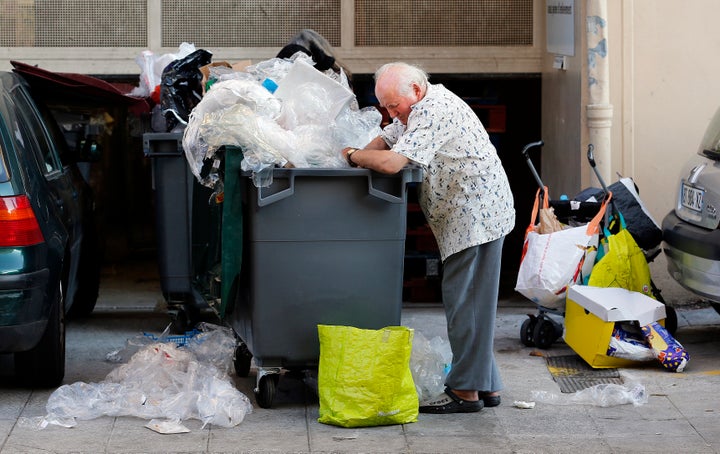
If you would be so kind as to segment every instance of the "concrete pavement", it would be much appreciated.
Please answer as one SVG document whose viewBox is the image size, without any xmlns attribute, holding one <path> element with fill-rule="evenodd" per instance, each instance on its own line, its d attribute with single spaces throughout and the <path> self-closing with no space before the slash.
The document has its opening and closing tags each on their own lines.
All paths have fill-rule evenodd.
<svg viewBox="0 0 720 454">
<path fill-rule="evenodd" d="M 146 420 L 132 417 L 103 417 L 79 422 L 71 429 L 52 425 L 37 431 L 17 421 L 46 415 L 45 403 L 53 390 L 33 390 L 16 385 L 8 374 L 13 365 L 6 356 L 0 362 L 0 410 L 0 453 L 181 453 L 259 452 L 418 453 L 495 452 L 504 453 L 569 452 L 615 453 L 720 452 L 720 336 L 720 315 L 703 303 L 678 307 L 679 327 L 676 337 L 692 355 L 684 373 L 671 373 L 654 364 L 620 369 L 624 381 L 643 384 L 649 395 L 647 404 L 636 406 L 554 405 L 537 401 L 534 409 L 514 408 L 513 401 L 532 401 L 534 390 L 561 395 L 544 356 L 574 354 L 561 340 L 546 351 L 525 346 L 519 341 L 519 329 L 527 314 L 536 312 L 534 306 L 520 297 L 502 300 L 497 320 L 496 343 L 497 358 L 506 386 L 501 407 L 485 409 L 475 414 L 447 415 L 420 415 L 417 423 L 394 426 L 348 429 L 319 424 L 317 396 L 299 380 L 282 377 L 272 409 L 254 408 L 241 424 L 231 428 L 205 426 L 195 420 L 184 421 L 191 433 L 162 435 L 145 428 Z M 68 325 L 68 356 L 65 383 L 101 381 L 117 364 L 106 361 L 106 354 L 124 346 L 127 339 L 143 331 L 160 333 L 170 321 L 163 307 L 155 270 L 146 264 L 130 269 L 109 269 L 104 272 L 100 299 L 93 317 Z M 407 305 L 403 310 L 403 324 L 415 328 L 427 338 L 446 335 L 443 312 L 439 305 Z M 248 378 L 232 377 L 238 389 L 253 401 L 254 373 Z"/>
</svg>

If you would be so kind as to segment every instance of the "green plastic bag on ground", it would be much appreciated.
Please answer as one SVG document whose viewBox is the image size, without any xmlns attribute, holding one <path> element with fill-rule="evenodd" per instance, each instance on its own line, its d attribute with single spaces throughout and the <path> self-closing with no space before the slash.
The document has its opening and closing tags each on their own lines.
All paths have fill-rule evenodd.
<svg viewBox="0 0 720 454">
<path fill-rule="evenodd" d="M 356 427 L 401 424 L 417 421 L 419 405 L 418 398 L 409 363 L 412 350 L 413 329 L 400 326 L 391 326 L 376 330 L 362 329 L 348 326 L 318 325 L 320 352 L 318 379 L 319 405 L 319 422 L 344 427 Z"/>
</svg>

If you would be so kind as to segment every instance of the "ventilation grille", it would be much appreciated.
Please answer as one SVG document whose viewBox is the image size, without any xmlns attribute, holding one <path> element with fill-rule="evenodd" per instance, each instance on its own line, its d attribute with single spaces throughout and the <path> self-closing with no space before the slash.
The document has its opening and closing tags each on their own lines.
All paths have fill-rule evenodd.
<svg viewBox="0 0 720 454">
<path fill-rule="evenodd" d="M 527 0 L 354 0 L 355 42 L 346 44 L 362 47 L 495 46 L 531 46 L 533 35 L 533 1 Z M 341 0 L 292 1 L 288 0 L 260 0 L 256 1 L 218 0 L 207 2 L 180 0 L 161 0 L 161 46 L 174 48 L 183 42 L 190 42 L 201 48 L 232 47 L 282 47 L 300 30 L 310 28 L 321 34 L 334 48 L 341 45 Z M 0 0 L 0 47 L 147 47 L 148 0 Z"/>
<path fill-rule="evenodd" d="M 217 47 L 282 47 L 301 30 L 307 28 L 313 29 L 323 36 L 333 47 L 340 46 L 340 0 L 291 1 L 287 0 L 264 0 L 248 2 L 239 2 L 235 0 L 217 0 L 210 2 L 197 2 L 182 0 L 162 0 L 162 47 L 176 47 L 183 42 L 193 43 L 196 47 L 211 49 Z"/>
<path fill-rule="evenodd" d="M 73 0 L 0 0 L 0 45 L 7 47 L 147 47 L 147 0 Z"/>
<path fill-rule="evenodd" d="M 355 45 L 360 47 L 367 46 L 407 46 L 416 47 L 439 46 L 531 46 L 533 35 L 533 0 L 355 0 Z"/>
</svg>

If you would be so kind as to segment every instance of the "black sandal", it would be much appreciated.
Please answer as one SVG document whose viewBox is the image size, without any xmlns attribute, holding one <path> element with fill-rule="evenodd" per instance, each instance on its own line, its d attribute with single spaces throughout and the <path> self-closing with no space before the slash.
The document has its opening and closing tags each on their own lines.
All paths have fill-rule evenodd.
<svg viewBox="0 0 720 454">
<path fill-rule="evenodd" d="M 483 400 L 473 401 L 464 400 L 459 397 L 448 388 L 446 387 L 445 392 L 432 401 L 419 407 L 419 412 L 423 413 L 442 414 L 479 412 L 483 408 L 484 404 Z"/>
<path fill-rule="evenodd" d="M 485 407 L 489 408 L 492 407 L 498 407 L 501 403 L 501 395 L 490 395 L 490 393 L 479 392 L 479 397 L 483 402 Z"/>
</svg>

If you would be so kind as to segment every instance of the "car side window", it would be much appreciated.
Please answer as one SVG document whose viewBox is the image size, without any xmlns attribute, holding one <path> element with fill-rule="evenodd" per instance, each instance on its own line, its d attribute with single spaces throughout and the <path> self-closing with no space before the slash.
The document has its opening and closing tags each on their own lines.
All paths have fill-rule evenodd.
<svg viewBox="0 0 720 454">
<path fill-rule="evenodd" d="M 61 170 L 62 167 L 56 150 L 48 138 L 46 128 L 38 117 L 34 107 L 27 98 L 25 93 L 21 92 L 15 98 L 18 108 L 18 117 L 23 123 L 20 127 L 25 134 L 25 141 L 33 137 L 37 143 L 37 157 L 46 175 L 47 174 Z"/>
<path fill-rule="evenodd" d="M 0 142 L 0 183 L 5 182 L 9 180 L 8 173 L 6 167 L 5 158 L 4 153 L 5 153 L 2 147 L 2 145 Z"/>
</svg>

